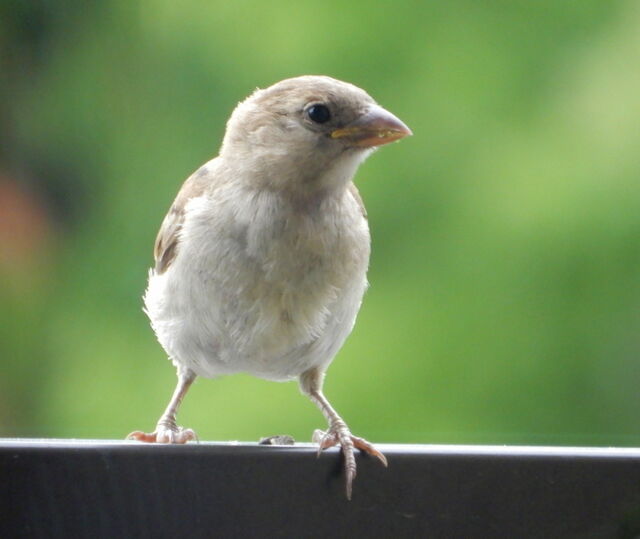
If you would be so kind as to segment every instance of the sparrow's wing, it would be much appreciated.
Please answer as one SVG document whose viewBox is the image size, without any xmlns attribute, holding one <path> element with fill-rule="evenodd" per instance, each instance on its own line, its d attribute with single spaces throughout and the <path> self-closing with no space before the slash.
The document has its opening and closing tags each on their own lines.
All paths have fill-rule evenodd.
<svg viewBox="0 0 640 539">
<path fill-rule="evenodd" d="M 185 208 L 190 199 L 201 196 L 211 181 L 207 165 L 205 165 L 186 180 L 179 192 L 169 211 L 163 221 L 157 236 L 154 248 L 155 266 L 155 274 L 162 274 L 167 270 L 177 255 L 180 239 L 180 233 L 185 216 Z"/>
</svg>

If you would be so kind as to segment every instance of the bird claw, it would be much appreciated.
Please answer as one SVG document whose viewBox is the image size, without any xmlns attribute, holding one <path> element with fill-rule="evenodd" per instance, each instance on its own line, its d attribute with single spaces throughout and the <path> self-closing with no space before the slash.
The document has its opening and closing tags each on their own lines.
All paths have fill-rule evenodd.
<svg viewBox="0 0 640 539">
<path fill-rule="evenodd" d="M 334 433 L 327 431 L 326 432 L 316 428 L 312 436 L 312 441 L 318 444 L 317 454 L 317 458 L 319 458 L 323 450 L 334 446 L 338 444 L 339 442 Z"/>
<path fill-rule="evenodd" d="M 134 440 L 139 442 L 154 443 L 183 444 L 189 441 L 199 441 L 196 433 L 191 429 L 186 429 L 175 425 L 171 426 L 158 423 L 155 432 L 150 433 L 146 433 L 142 431 L 136 431 L 132 432 L 127 436 L 126 440 Z"/>
<path fill-rule="evenodd" d="M 337 423 L 331 426 L 328 431 L 315 430 L 312 438 L 313 442 L 318 444 L 318 451 L 317 455 L 319 456 L 323 450 L 337 445 L 341 447 L 343 454 L 346 479 L 346 493 L 347 499 L 351 500 L 352 494 L 352 485 L 356 475 L 356 464 L 354 452 L 354 447 L 377 458 L 385 467 L 389 466 L 386 457 L 369 442 L 363 438 L 353 436 L 346 425 Z"/>
</svg>

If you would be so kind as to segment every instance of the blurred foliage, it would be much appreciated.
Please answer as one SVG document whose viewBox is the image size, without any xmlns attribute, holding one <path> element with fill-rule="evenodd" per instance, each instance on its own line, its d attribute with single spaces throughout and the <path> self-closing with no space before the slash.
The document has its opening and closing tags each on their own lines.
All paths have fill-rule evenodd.
<svg viewBox="0 0 640 539">
<path fill-rule="evenodd" d="M 370 288 L 354 332 L 329 371 L 325 390 L 355 432 L 379 442 L 635 445 L 640 444 L 640 144 L 640 9 L 635 1 L 445 2 L 305 2 L 118 0 L 3 1 L 0 8 L 0 436 L 123 437 L 133 429 L 151 429 L 173 390 L 175 376 L 140 309 L 155 233 L 183 178 L 216 153 L 229 112 L 253 89 L 299 73 L 327 74 L 361 86 L 413 128 L 415 136 L 372 156 L 360 170 L 357 180 L 368 208 L 373 236 Z M 304 441 L 325 421 L 293 384 L 274 384 L 242 375 L 195 383 L 178 418 L 206 439 L 253 439 L 284 432 Z"/>
</svg>

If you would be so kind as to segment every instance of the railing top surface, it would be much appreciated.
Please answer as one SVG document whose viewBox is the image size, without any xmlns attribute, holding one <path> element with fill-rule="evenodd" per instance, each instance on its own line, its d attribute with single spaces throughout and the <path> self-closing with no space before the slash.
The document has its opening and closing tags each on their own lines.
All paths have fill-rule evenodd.
<svg viewBox="0 0 640 539">
<path fill-rule="evenodd" d="M 483 456 L 507 457 L 511 456 L 542 457 L 581 457 L 640 458 L 640 447 L 606 447 L 560 446 L 510 445 L 430 444 L 394 444 L 384 443 L 375 445 L 384 453 L 400 455 Z M 133 441 L 101 439 L 21 438 L 0 438 L 0 448 L 32 448 L 115 449 L 148 449 L 153 450 L 160 447 L 178 451 L 182 450 L 191 451 L 195 448 L 208 451 L 258 451 L 267 452 L 272 449 L 294 451 L 316 451 L 317 445 L 310 443 L 296 443 L 291 445 L 264 446 L 256 442 L 236 441 L 208 441 L 192 442 L 182 445 L 158 444 L 145 444 Z"/>
</svg>

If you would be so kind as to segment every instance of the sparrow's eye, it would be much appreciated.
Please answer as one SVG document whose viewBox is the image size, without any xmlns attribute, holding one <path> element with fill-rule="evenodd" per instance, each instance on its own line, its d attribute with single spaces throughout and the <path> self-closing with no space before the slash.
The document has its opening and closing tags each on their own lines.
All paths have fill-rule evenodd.
<svg viewBox="0 0 640 539">
<path fill-rule="evenodd" d="M 320 104 L 314 104 L 309 107 L 306 111 L 307 115 L 309 119 L 316 123 L 320 124 L 325 123 L 330 120 L 331 116 L 330 110 L 327 106 Z"/>
</svg>

